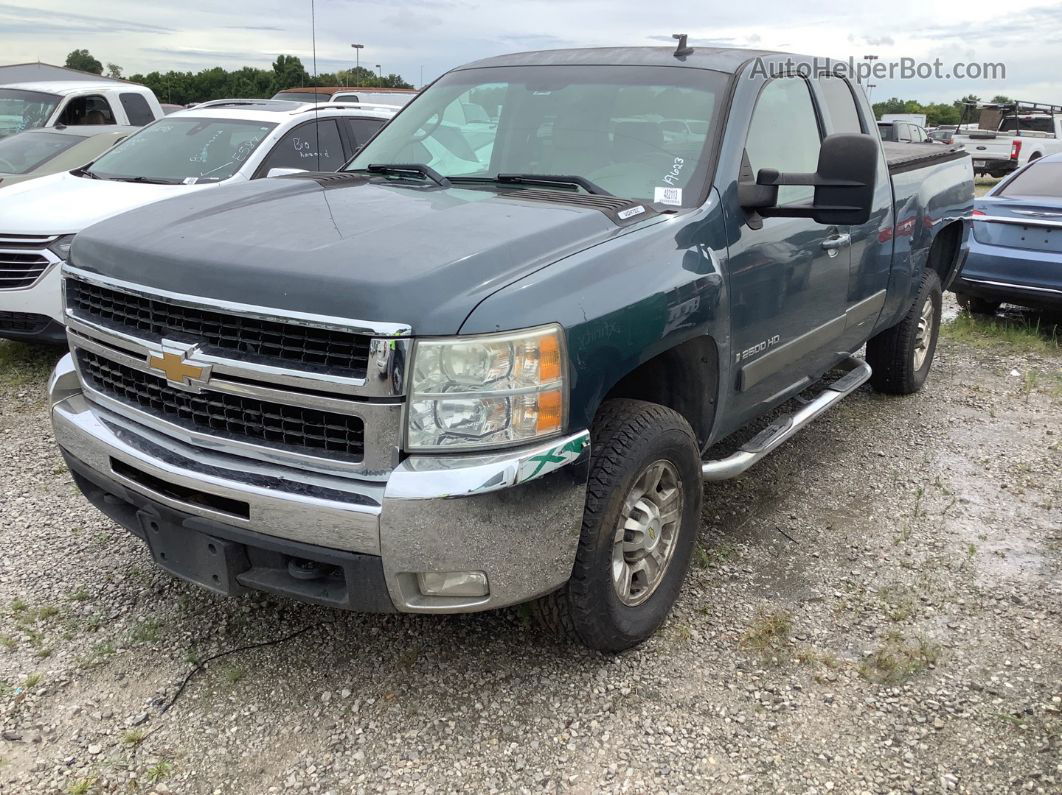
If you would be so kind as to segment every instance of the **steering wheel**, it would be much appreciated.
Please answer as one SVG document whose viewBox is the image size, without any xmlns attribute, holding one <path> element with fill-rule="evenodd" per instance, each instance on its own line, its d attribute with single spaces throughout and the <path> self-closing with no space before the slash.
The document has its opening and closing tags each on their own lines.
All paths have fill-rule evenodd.
<svg viewBox="0 0 1062 795">
<path fill-rule="evenodd" d="M 413 141 L 420 142 L 431 136 L 442 123 L 443 119 L 442 112 L 437 109 L 433 114 L 426 119 L 424 124 L 415 132 L 410 136 Z M 423 130 L 422 134 L 419 132 Z"/>
<path fill-rule="evenodd" d="M 11 162 L 6 160 L 7 159 L 0 158 L 0 171 L 4 171 L 10 173 L 15 172 L 16 168 Z"/>
</svg>

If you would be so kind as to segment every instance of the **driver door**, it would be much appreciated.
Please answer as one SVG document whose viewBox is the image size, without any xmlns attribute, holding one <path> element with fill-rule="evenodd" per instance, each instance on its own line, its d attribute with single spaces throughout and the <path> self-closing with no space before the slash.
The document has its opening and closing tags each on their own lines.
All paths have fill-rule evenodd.
<svg viewBox="0 0 1062 795">
<path fill-rule="evenodd" d="M 735 375 L 734 407 L 741 415 L 754 416 L 783 396 L 796 391 L 835 362 L 837 347 L 843 328 L 850 264 L 850 240 L 848 228 L 820 224 L 809 218 L 765 217 L 759 230 L 742 224 L 740 238 L 730 246 L 729 280 L 731 299 L 732 364 Z M 824 129 L 806 79 L 795 76 L 767 80 L 756 101 L 745 143 L 745 155 L 753 175 L 763 168 L 802 173 L 815 172 Z M 814 188 L 802 186 L 782 186 L 778 193 L 778 205 L 811 203 Z M 729 212 L 743 214 L 734 197 Z"/>
</svg>

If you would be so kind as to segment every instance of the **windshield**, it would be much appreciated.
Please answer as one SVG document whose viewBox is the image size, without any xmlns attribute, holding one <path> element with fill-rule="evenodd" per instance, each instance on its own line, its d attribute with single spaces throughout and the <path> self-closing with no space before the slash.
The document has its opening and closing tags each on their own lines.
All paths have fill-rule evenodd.
<svg viewBox="0 0 1062 795">
<path fill-rule="evenodd" d="M 27 130 L 44 126 L 58 105 L 60 97 L 49 93 L 4 88 L 0 88 L 0 138 Z"/>
<path fill-rule="evenodd" d="M 0 173 L 15 174 L 25 174 L 34 170 L 66 150 L 85 140 L 79 136 L 48 132 L 35 132 L 15 136 L 0 140 Z"/>
<path fill-rule="evenodd" d="M 274 123 L 212 118 L 171 116 L 150 125 L 126 139 L 94 162 L 87 172 L 90 176 L 110 179 L 192 184 L 225 180 L 236 173 L 274 127 Z"/>
<path fill-rule="evenodd" d="M 708 166 L 708 143 L 715 129 L 728 76 L 716 72 L 675 67 L 585 66 L 533 66 L 472 69 L 449 73 L 418 96 L 363 149 L 346 169 L 365 169 L 371 164 L 424 164 L 446 177 L 495 178 L 499 173 L 580 176 L 615 196 L 685 206 L 698 203 Z"/>
</svg>

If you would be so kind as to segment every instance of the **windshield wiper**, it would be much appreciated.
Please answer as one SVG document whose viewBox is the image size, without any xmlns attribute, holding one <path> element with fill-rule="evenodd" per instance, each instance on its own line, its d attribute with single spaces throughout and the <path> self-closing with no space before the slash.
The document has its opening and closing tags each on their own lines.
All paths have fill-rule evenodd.
<svg viewBox="0 0 1062 795">
<path fill-rule="evenodd" d="M 441 187 L 447 188 L 451 186 L 450 180 L 440 174 L 432 168 L 424 164 L 415 164 L 369 164 L 366 170 L 371 173 L 384 174 L 392 174 L 400 176 L 414 174 L 430 180 Z"/>
<path fill-rule="evenodd" d="M 499 173 L 496 178 L 499 183 L 510 184 L 572 186 L 578 186 L 590 194 L 606 196 L 614 195 L 589 180 L 575 175 L 522 174 L 503 174 Z"/>
<path fill-rule="evenodd" d="M 86 177 L 92 179 L 103 179 L 93 172 L 87 167 L 83 167 L 74 170 L 70 173 L 75 176 L 82 177 Z"/>
<path fill-rule="evenodd" d="M 119 177 L 117 176 L 105 177 L 97 175 L 97 178 L 107 179 L 113 181 L 117 181 L 133 183 L 156 184 L 166 184 L 171 185 L 182 184 L 183 180 L 175 179 L 166 179 L 152 178 L 143 176 L 131 177 Z"/>
</svg>

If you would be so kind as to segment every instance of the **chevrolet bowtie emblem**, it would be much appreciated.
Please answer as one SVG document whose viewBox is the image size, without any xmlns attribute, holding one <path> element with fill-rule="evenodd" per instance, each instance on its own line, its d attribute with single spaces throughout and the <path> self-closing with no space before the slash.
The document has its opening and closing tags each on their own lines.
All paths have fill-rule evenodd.
<svg viewBox="0 0 1062 795">
<path fill-rule="evenodd" d="M 209 379 L 210 365 L 202 366 L 189 363 L 186 358 L 195 350 L 193 348 L 186 351 L 178 352 L 164 350 L 160 354 L 150 353 L 148 357 L 148 364 L 150 368 L 162 372 L 170 383 L 198 390 Z"/>
</svg>

